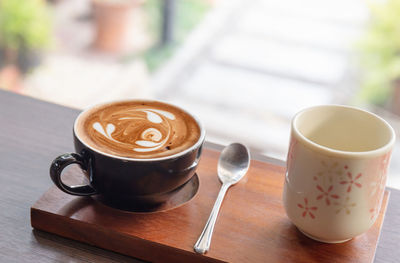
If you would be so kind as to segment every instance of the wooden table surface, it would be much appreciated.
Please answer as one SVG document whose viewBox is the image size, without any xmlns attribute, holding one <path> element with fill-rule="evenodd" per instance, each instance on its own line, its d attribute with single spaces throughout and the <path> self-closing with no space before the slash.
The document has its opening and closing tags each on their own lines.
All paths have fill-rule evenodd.
<svg viewBox="0 0 400 263">
<path fill-rule="evenodd" d="M 2 188 L 0 192 L 0 262 L 141 262 L 134 259 L 50 234 L 32 229 L 30 225 L 30 207 L 52 184 L 48 175 L 49 165 L 54 158 L 60 154 L 73 151 L 72 134 L 72 124 L 79 111 L 0 90 L 0 184 Z M 399 262 L 400 258 L 400 191 L 391 188 L 391 195 L 376 255 L 375 262 Z M 274 160 L 252 153 L 253 158 L 269 161 Z M 208 147 L 219 147 L 208 143 Z"/>
</svg>

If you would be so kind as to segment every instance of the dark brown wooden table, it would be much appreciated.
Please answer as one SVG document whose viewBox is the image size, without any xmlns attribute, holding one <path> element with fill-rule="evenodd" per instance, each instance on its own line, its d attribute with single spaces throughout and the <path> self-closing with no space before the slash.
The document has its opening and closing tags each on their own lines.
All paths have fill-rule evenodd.
<svg viewBox="0 0 400 263">
<path fill-rule="evenodd" d="M 79 111 L 4 91 L 0 91 L 0 228 L 0 262 L 140 262 L 138 260 L 54 235 L 32 229 L 30 225 L 30 207 L 52 184 L 48 175 L 49 165 L 55 156 L 67 152 L 73 152 L 72 135 L 72 124 Z M 400 262 L 400 190 L 390 189 L 391 195 L 376 255 L 375 262 Z M 278 163 L 279 161 L 260 155 L 252 154 L 252 158 Z M 208 144 L 207 147 L 218 148 L 218 145 Z"/>
</svg>

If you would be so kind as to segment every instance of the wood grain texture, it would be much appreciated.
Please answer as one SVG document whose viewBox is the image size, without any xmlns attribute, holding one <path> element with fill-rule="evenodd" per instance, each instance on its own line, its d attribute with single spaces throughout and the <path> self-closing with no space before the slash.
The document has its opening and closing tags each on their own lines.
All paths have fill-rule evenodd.
<svg viewBox="0 0 400 263">
<path fill-rule="evenodd" d="M 144 214 L 128 213 L 105 206 L 89 197 L 77 197 L 68 195 L 53 186 L 32 208 L 32 226 L 36 228 L 74 239 L 117 252 L 153 262 L 264 262 L 269 259 L 273 262 L 372 262 L 388 198 L 386 193 L 382 210 L 375 225 L 365 234 L 343 244 L 325 244 L 311 240 L 305 237 L 291 224 L 284 211 L 281 198 L 284 179 L 284 167 L 253 160 L 245 178 L 229 190 L 223 203 L 214 233 L 211 249 L 205 256 L 193 253 L 193 246 L 207 219 L 217 195 L 220 185 L 216 172 L 219 152 L 205 148 L 197 172 L 200 179 L 200 187 L 196 196 L 186 204 L 170 211 Z"/>
<path fill-rule="evenodd" d="M 57 155 L 67 152 L 73 151 L 72 136 L 72 129 L 73 121 L 80 111 L 0 90 L 0 184 L 2 188 L 0 192 L 0 262 L 142 262 L 135 259 L 45 232 L 32 229 L 30 225 L 30 208 L 37 199 L 52 186 L 48 173 L 50 163 Z M 389 203 L 376 255 L 375 262 L 398 262 L 400 257 L 400 249 L 398 249 L 400 242 L 400 191 L 392 189 Z M 252 153 L 252 157 L 264 161 L 277 162 L 270 158 Z M 207 143 L 208 147 L 221 149 L 223 147 L 213 144 Z"/>
</svg>

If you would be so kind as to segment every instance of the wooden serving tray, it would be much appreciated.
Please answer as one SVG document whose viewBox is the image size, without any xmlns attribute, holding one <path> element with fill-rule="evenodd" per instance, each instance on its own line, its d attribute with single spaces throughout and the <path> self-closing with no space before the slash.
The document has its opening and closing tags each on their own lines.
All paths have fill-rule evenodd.
<svg viewBox="0 0 400 263">
<path fill-rule="evenodd" d="M 110 208 L 89 197 L 77 197 L 63 193 L 54 186 L 45 193 L 31 208 L 31 223 L 34 228 L 53 233 L 137 258 L 153 262 L 369 262 L 373 260 L 390 192 L 386 191 L 381 210 L 376 222 L 368 232 L 342 244 L 326 244 L 311 240 L 299 232 L 286 216 L 281 199 L 285 168 L 264 162 L 252 160 L 248 174 L 236 185 L 229 189 L 222 206 L 215 228 L 210 250 L 206 255 L 195 254 L 193 247 L 207 220 L 221 185 L 216 175 L 219 152 L 205 148 L 197 172 L 200 184 L 197 194 L 188 202 L 174 209 L 156 213 L 132 213 Z"/>
</svg>

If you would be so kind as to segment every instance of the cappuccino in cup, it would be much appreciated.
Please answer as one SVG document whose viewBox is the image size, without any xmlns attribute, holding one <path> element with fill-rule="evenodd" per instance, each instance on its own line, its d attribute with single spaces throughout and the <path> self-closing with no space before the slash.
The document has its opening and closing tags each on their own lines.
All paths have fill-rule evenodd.
<svg viewBox="0 0 400 263">
<path fill-rule="evenodd" d="M 50 169 L 50 177 L 59 189 L 69 194 L 82 196 L 87 195 L 98 195 L 105 203 L 118 208 L 128 209 L 139 206 L 153 206 L 168 200 L 193 177 L 199 162 L 205 137 L 205 131 L 200 122 L 185 110 L 170 104 L 158 101 L 133 100 L 106 103 L 94 106 L 82 112 L 75 121 L 73 130 L 74 138 L 75 152 L 58 156 L 52 163 Z M 87 177 L 90 183 L 86 185 L 76 186 L 69 186 L 62 181 L 61 175 L 64 168 L 74 163 L 79 165 Z"/>
</svg>

